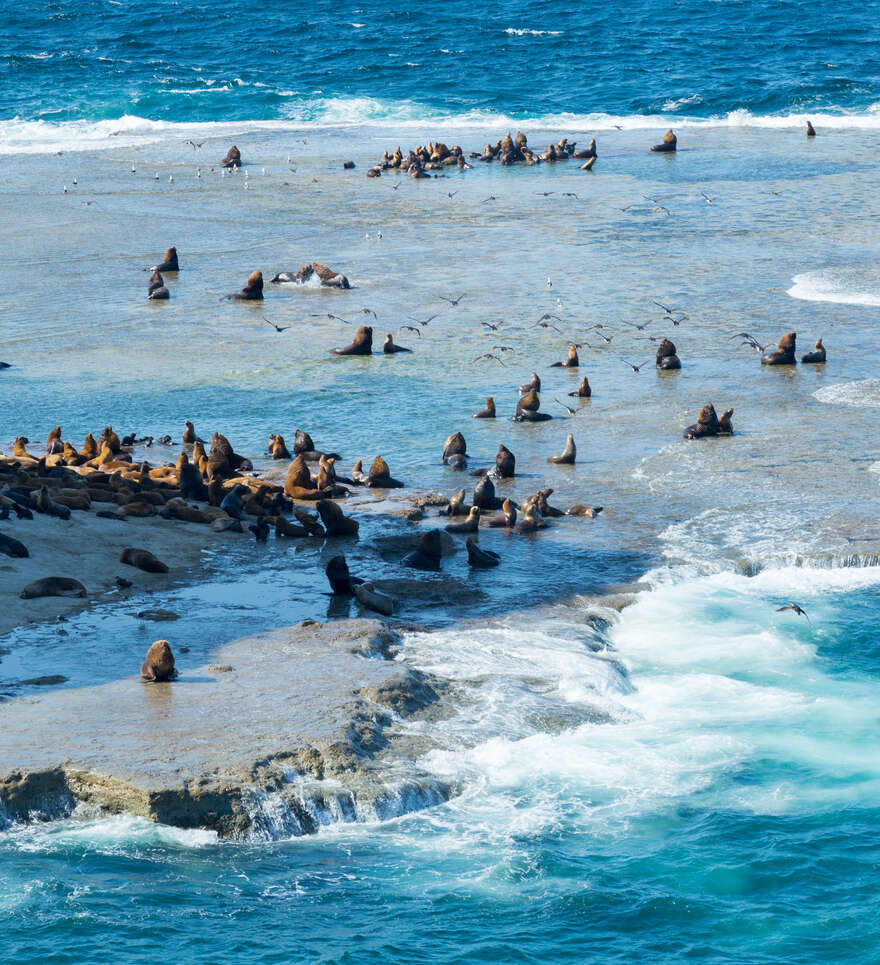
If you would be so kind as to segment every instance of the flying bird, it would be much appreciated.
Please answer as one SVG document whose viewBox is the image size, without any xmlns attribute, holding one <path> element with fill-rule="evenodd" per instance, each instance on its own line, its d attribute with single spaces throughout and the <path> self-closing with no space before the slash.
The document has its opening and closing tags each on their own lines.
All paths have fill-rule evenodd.
<svg viewBox="0 0 880 965">
<path fill-rule="evenodd" d="M 496 361 L 501 365 L 506 367 L 501 357 L 492 353 L 485 353 L 478 356 L 472 360 L 474 364 L 475 363 L 483 359 L 491 359 Z"/>
<path fill-rule="evenodd" d="M 280 333 L 290 328 L 292 326 L 286 326 L 282 327 L 271 321 L 263 315 L 263 320 L 268 324 L 274 328 L 276 332 Z"/>
<path fill-rule="evenodd" d="M 465 297 L 467 293 L 465 292 L 460 295 L 456 298 L 448 298 L 444 296 L 439 296 L 442 300 L 447 302 L 454 307 L 458 306 L 461 300 Z"/>
<path fill-rule="evenodd" d="M 562 402 L 557 398 L 554 397 L 554 401 L 562 407 L 567 410 L 570 415 L 575 415 L 579 411 L 575 409 Z"/>
<path fill-rule="evenodd" d="M 431 321 L 438 317 L 439 313 L 438 313 L 431 316 L 425 320 L 418 319 L 412 316 L 406 316 L 424 327 L 428 325 Z"/>
<path fill-rule="evenodd" d="M 811 621 L 807 613 L 798 604 L 791 602 L 786 605 L 778 608 L 777 607 L 775 612 L 792 611 L 797 615 L 805 617 L 811 625 Z"/>
<path fill-rule="evenodd" d="M 641 369 L 651 361 L 650 359 L 643 363 L 636 365 L 621 357 L 619 357 L 620 361 L 621 361 L 628 365 L 635 373 L 639 373 Z"/>
<path fill-rule="evenodd" d="M 414 332 L 417 336 L 421 337 L 421 332 L 417 327 L 410 325 L 401 325 L 397 331 L 401 331 L 408 330 Z"/>
</svg>

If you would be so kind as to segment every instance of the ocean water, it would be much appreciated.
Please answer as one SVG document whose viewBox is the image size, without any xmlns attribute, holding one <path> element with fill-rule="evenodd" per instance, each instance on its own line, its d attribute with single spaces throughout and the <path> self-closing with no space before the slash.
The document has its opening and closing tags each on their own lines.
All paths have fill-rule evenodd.
<svg viewBox="0 0 880 965">
<path fill-rule="evenodd" d="M 880 574 L 878 167 L 880 72 L 876 7 L 807 9 L 799 3 L 632 3 L 624 10 L 548 2 L 390 9 L 377 5 L 107 3 L 20 3 L 0 17 L 0 360 L 0 449 L 22 432 L 38 444 L 57 422 L 73 440 L 103 425 L 178 439 L 185 417 L 204 435 L 218 427 L 264 471 L 267 433 L 304 428 L 348 465 L 381 452 L 409 486 L 450 492 L 470 482 L 440 464 L 443 439 L 463 430 L 475 465 L 490 464 L 501 441 L 517 454 L 518 477 L 502 491 L 518 499 L 549 484 L 555 505 L 603 504 L 598 520 L 565 520 L 532 539 L 482 532 L 480 542 L 504 556 L 498 572 L 470 574 L 460 554 L 443 565 L 463 590 L 454 608 L 431 589 L 400 616 L 431 631 L 407 633 L 399 660 L 451 680 L 469 699 L 433 733 L 438 745 L 419 767 L 463 789 L 451 802 L 396 816 L 366 814 L 311 837 L 240 841 L 92 813 L 0 830 L 0 958 L 11 963 L 152 962 L 607 962 L 875 963 L 880 957 L 875 898 L 880 884 L 878 721 Z M 219 641 L 203 628 L 223 626 L 227 640 L 329 613 L 320 566 L 327 548 L 271 545 L 208 553 L 205 582 L 154 597 L 108 601 L 71 619 L 65 638 L 49 625 L 25 625 L 0 640 L 0 692 L 30 700 L 27 678 L 63 673 L 70 689 L 127 677 L 155 631 L 131 615 L 149 604 L 182 612 L 170 631 L 192 665 L 207 662 Z M 533 145 L 596 136 L 600 155 L 593 175 L 570 163 L 523 170 L 481 166 L 434 181 L 363 177 L 384 149 L 441 139 L 475 150 L 520 127 Z M 351 292 L 268 287 L 262 306 L 220 301 L 258 267 L 267 278 L 317 259 L 347 273 Z M 823 336 L 829 364 L 768 371 L 733 335 L 746 330 L 765 344 L 795 329 L 801 353 Z M 328 350 L 347 341 L 365 306 L 413 355 L 339 360 Z M 734 410 L 734 437 L 686 444 L 680 434 L 706 402 Z M 551 422 L 520 426 L 506 419 L 532 370 L 540 373 Z M 145 271 L 173 243 L 183 264 L 166 304 L 147 303 Z M 370 540 L 407 527 L 377 514 L 347 553 L 354 571 L 378 565 Z M 672 337 L 684 362 L 680 374 L 628 368 L 653 358 L 659 336 Z M 571 416 L 561 404 L 586 373 L 595 394 Z M 243 150 L 246 171 L 222 177 L 217 163 L 233 142 Z M 580 372 L 549 368 L 572 339 L 582 343 Z M 571 431 L 579 449 L 574 468 L 547 465 Z M 674 158 L 646 151 L 672 125 L 681 138 Z M 491 393 L 500 419 L 470 419 Z M 680 325 L 663 321 L 655 301 L 681 309 Z M 634 603 L 617 611 L 618 591 L 638 588 Z M 506 345 L 502 364 L 475 358 Z M 406 575 L 389 555 L 382 576 Z M 777 608 L 796 600 L 808 618 Z M 807 115 L 820 136 L 804 138 Z M 534 327 L 547 311 L 555 328 Z"/>
</svg>

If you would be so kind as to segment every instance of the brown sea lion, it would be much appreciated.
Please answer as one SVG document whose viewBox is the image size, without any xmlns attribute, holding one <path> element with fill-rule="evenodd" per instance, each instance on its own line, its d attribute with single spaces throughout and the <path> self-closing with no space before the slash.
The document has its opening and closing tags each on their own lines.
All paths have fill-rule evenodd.
<svg viewBox="0 0 880 965">
<path fill-rule="evenodd" d="M 269 439 L 269 450 L 272 458 L 277 460 L 282 459 L 290 459 L 291 455 L 286 446 L 284 438 L 279 434 L 270 434 Z"/>
<path fill-rule="evenodd" d="M 525 393 L 519 400 L 517 404 L 514 419 L 516 421 L 528 421 L 532 422 L 545 421 L 552 418 L 550 414 L 540 412 L 540 400 L 538 391 L 533 389 Z"/>
<path fill-rule="evenodd" d="M 796 365 L 796 359 L 795 355 L 796 349 L 796 332 L 791 332 L 782 336 L 779 342 L 776 350 L 763 356 L 761 360 L 761 365 Z"/>
<path fill-rule="evenodd" d="M 696 423 L 688 427 L 684 432 L 684 439 L 696 439 L 711 436 L 717 436 L 719 433 L 719 421 L 714 407 L 711 403 L 702 407 L 698 415 L 698 419 Z"/>
<path fill-rule="evenodd" d="M 475 414 L 471 417 L 480 419 L 495 418 L 496 416 L 496 412 L 494 398 L 490 396 L 486 400 L 486 408 Z"/>
<path fill-rule="evenodd" d="M 86 588 L 76 579 L 65 577 L 46 577 L 27 584 L 18 595 L 23 599 L 34 599 L 49 596 L 74 597 L 81 598 L 87 595 Z"/>
<path fill-rule="evenodd" d="M 546 488 L 538 491 L 533 498 L 534 504 L 543 518 L 559 517 L 564 515 L 562 511 L 550 505 L 548 501 L 549 496 L 555 491 L 551 488 Z"/>
<path fill-rule="evenodd" d="M 226 168 L 237 168 L 241 167 L 241 154 L 239 150 L 236 146 L 232 146 L 224 157 L 221 162 L 221 167 Z"/>
<path fill-rule="evenodd" d="M 392 616 L 395 602 L 392 597 L 376 589 L 371 582 L 362 582 L 354 587 L 354 594 L 360 604 L 365 607 L 386 616 Z"/>
<path fill-rule="evenodd" d="M 70 519 L 70 509 L 66 506 L 53 500 L 50 496 L 47 485 L 42 485 L 34 499 L 34 506 L 39 513 L 48 515 L 64 519 Z"/>
<path fill-rule="evenodd" d="M 47 454 L 52 454 L 60 452 L 63 450 L 63 443 L 61 439 L 61 426 L 57 426 L 52 430 L 51 430 L 47 438 Z"/>
<path fill-rule="evenodd" d="M 551 367 L 557 367 L 574 368 L 579 367 L 579 362 L 577 350 L 575 346 L 571 345 L 568 350 L 568 355 L 566 360 L 552 363 Z"/>
<path fill-rule="evenodd" d="M 176 247 L 172 246 L 165 251 L 162 262 L 152 267 L 151 271 L 156 272 L 178 272 L 179 268 L 177 251 Z"/>
<path fill-rule="evenodd" d="M 27 459 L 36 461 L 36 457 L 32 456 L 26 449 L 26 446 L 29 441 L 26 437 L 20 436 L 15 438 L 13 445 L 13 457 L 20 459 Z"/>
<path fill-rule="evenodd" d="M 584 171 L 591 171 L 593 168 L 598 158 L 594 156 L 585 161 L 586 162 L 579 168 Z"/>
<path fill-rule="evenodd" d="M 148 300 L 165 300 L 170 298 L 170 294 L 165 284 L 162 276 L 158 271 L 154 271 L 149 280 L 148 287 Z"/>
<path fill-rule="evenodd" d="M 719 435 L 733 435 L 732 416 L 735 409 L 731 409 L 725 410 L 719 420 L 718 427 L 718 431 Z"/>
<path fill-rule="evenodd" d="M 360 356 L 372 354 L 372 327 L 368 326 L 362 326 L 357 329 L 353 340 L 348 346 L 341 348 L 333 349 L 332 354 L 344 356 Z"/>
<path fill-rule="evenodd" d="M 468 562 L 471 567 L 484 569 L 498 566 L 500 563 L 500 556 L 496 553 L 492 551 L 480 548 L 471 536 L 466 537 L 466 545 L 468 556 Z"/>
<path fill-rule="evenodd" d="M 541 392 L 541 381 L 539 376 L 533 372 L 529 382 L 519 387 L 519 393 L 524 395 L 534 391 L 535 392 Z"/>
<path fill-rule="evenodd" d="M 501 515 L 491 518 L 488 522 L 488 526 L 495 528 L 514 528 L 517 518 L 517 511 L 510 499 L 506 498 L 502 504 L 501 511 Z"/>
<path fill-rule="evenodd" d="M 324 497 L 326 493 L 316 487 L 312 479 L 311 474 L 302 455 L 297 455 L 290 464 L 284 487 L 285 494 L 292 499 L 316 500 Z"/>
<path fill-rule="evenodd" d="M 275 530 L 276 537 L 303 538 L 309 535 L 308 531 L 303 527 L 293 523 L 282 516 L 277 516 L 266 521 L 273 522 Z"/>
<path fill-rule="evenodd" d="M 487 510 L 492 510 L 499 509 L 502 505 L 502 501 L 496 497 L 494 484 L 489 476 L 487 475 L 481 478 L 474 487 L 473 506 Z"/>
<path fill-rule="evenodd" d="M 165 682 L 175 679 L 178 675 L 172 650 L 167 640 L 159 640 L 152 644 L 147 653 L 140 672 L 143 680 L 153 682 Z"/>
<path fill-rule="evenodd" d="M 106 444 L 112 454 L 118 454 L 121 450 L 121 443 L 118 435 L 109 424 L 101 433 L 99 439 L 101 443 Z"/>
<path fill-rule="evenodd" d="M 815 344 L 814 350 L 803 355 L 801 359 L 802 363 L 815 364 L 826 363 L 826 351 L 821 337 Z"/>
<path fill-rule="evenodd" d="M 193 449 L 192 462 L 203 476 L 207 475 L 209 461 L 202 442 L 197 439 L 193 444 Z"/>
<path fill-rule="evenodd" d="M 273 284 L 282 284 L 289 283 L 301 285 L 308 283 L 313 277 L 319 279 L 321 287 L 327 287 L 348 290 L 351 286 L 346 276 L 322 264 L 315 262 L 304 266 L 296 272 L 289 271 L 279 272 L 269 282 Z"/>
<path fill-rule="evenodd" d="M 534 532 L 546 525 L 540 518 L 537 508 L 531 503 L 523 506 L 523 513 L 516 528 L 516 532 L 520 534 L 526 534 Z"/>
<path fill-rule="evenodd" d="M 392 334 L 387 332 L 383 346 L 383 354 L 407 353 L 411 353 L 412 349 L 407 348 L 394 344 Z"/>
<path fill-rule="evenodd" d="M 573 465 L 576 459 L 576 448 L 573 436 L 570 432 L 567 437 L 564 451 L 559 455 L 548 457 L 548 463 L 558 464 Z"/>
<path fill-rule="evenodd" d="M 810 120 L 806 120 L 806 134 L 808 137 L 812 137 L 816 136 L 816 132 Z"/>
<path fill-rule="evenodd" d="M 445 510 L 445 515 L 450 517 L 454 517 L 467 514 L 467 509 L 464 502 L 466 493 L 464 489 L 461 489 L 449 499 L 448 505 Z"/>
<path fill-rule="evenodd" d="M 658 347 L 656 355 L 656 367 L 662 370 L 678 370 L 682 367 L 680 360 L 676 353 L 676 347 L 671 340 L 664 338 Z"/>
<path fill-rule="evenodd" d="M 255 270 L 249 276 L 245 286 L 242 289 L 228 297 L 237 301 L 258 301 L 263 300 L 263 277 L 261 271 Z"/>
<path fill-rule="evenodd" d="M 435 571 L 439 570 L 443 552 L 443 538 L 439 530 L 433 529 L 420 536 L 415 550 L 405 556 L 401 562 L 405 565 L 418 569 Z"/>
<path fill-rule="evenodd" d="M 153 573 L 166 573 L 170 570 L 167 565 L 161 561 L 150 552 L 144 549 L 131 547 L 126 547 L 120 554 L 120 562 L 140 569 L 146 572 Z"/>
<path fill-rule="evenodd" d="M 196 441 L 196 434 L 194 428 L 194 424 L 189 420 L 185 420 L 185 428 L 182 437 L 182 441 L 184 444 L 193 445 Z"/>
<path fill-rule="evenodd" d="M 467 453 L 466 452 L 466 442 L 464 437 L 460 432 L 456 432 L 448 436 L 444 444 L 442 456 L 443 463 L 460 468 L 466 464 Z"/>
<path fill-rule="evenodd" d="M 86 460 L 94 459 L 98 454 L 98 449 L 96 441 L 90 431 L 85 437 L 83 449 L 78 454 Z"/>
<path fill-rule="evenodd" d="M 666 152 L 675 152 L 677 149 L 677 138 L 673 131 L 670 129 L 663 138 L 663 142 L 660 144 L 652 146 L 651 151 L 663 153 Z"/>
<path fill-rule="evenodd" d="M 566 515 L 594 518 L 602 511 L 603 507 L 589 507 L 581 504 L 577 504 L 566 510 Z"/>
<path fill-rule="evenodd" d="M 316 508 L 324 525 L 327 537 L 348 536 L 357 536 L 359 528 L 359 521 L 345 516 L 337 503 L 327 499 L 319 499 L 316 503 Z"/>
<path fill-rule="evenodd" d="M 584 376 L 577 390 L 570 392 L 569 396 L 581 398 L 590 398 L 592 393 L 590 384 L 587 376 Z"/>
<path fill-rule="evenodd" d="M 515 469 L 516 459 L 512 451 L 500 443 L 495 462 L 495 474 L 500 479 L 514 478 L 515 474 Z"/>
<path fill-rule="evenodd" d="M 456 533 L 470 533 L 477 532 L 480 515 L 480 508 L 476 505 L 471 507 L 466 521 L 457 523 L 448 523 L 445 528 L 447 532 Z"/>
<path fill-rule="evenodd" d="M 387 462 L 380 456 L 376 456 L 369 471 L 366 486 L 374 488 L 403 488 L 403 483 L 395 479 L 391 475 Z"/>
</svg>

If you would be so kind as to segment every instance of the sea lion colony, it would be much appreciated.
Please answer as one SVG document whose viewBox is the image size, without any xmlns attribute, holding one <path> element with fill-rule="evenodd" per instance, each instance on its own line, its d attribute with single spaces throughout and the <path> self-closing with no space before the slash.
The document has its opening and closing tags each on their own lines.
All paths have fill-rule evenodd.
<svg viewBox="0 0 880 965">
<path fill-rule="evenodd" d="M 276 539 L 312 539 L 357 538 L 359 522 L 344 513 L 338 502 L 359 486 L 386 489 L 403 487 L 380 455 L 366 473 L 358 460 L 347 477 L 337 474 L 338 453 L 318 451 L 308 433 L 296 429 L 292 456 L 282 435 L 271 434 L 267 448 L 272 459 L 291 459 L 284 485 L 259 479 L 249 459 L 237 454 L 225 436 L 215 431 L 208 451 L 187 419 L 180 454 L 173 463 L 133 462 L 134 445 L 152 445 L 153 438 L 119 437 L 109 425 L 96 436 L 89 432 L 81 448 L 63 440 L 60 425 L 48 434 L 45 454 L 32 453 L 24 436 L 16 438 L 11 456 L 0 457 L 0 519 L 31 519 L 34 512 L 62 518 L 101 506 L 96 515 L 116 518 L 157 516 L 210 526 L 215 532 L 241 532 L 247 516 L 257 521 L 247 527 L 261 543 L 274 531 Z M 494 467 L 472 471 L 478 477 L 469 506 L 464 488 L 442 503 L 447 532 L 464 536 L 470 566 L 488 570 L 502 563 L 499 554 L 480 548 L 474 539 L 481 527 L 509 529 L 519 534 L 535 533 L 562 515 L 596 518 L 603 508 L 577 504 L 564 512 L 549 504 L 553 488 L 542 488 L 519 504 L 496 495 L 494 482 L 515 476 L 515 455 L 502 443 Z M 595 140 L 582 152 L 564 138 L 535 155 L 520 132 L 469 156 L 475 162 L 525 165 L 582 158 L 590 170 L 597 157 Z M 393 168 L 418 178 L 449 166 L 470 167 L 461 148 L 438 142 L 408 151 L 385 152 L 371 176 Z M 325 570 L 333 594 L 355 595 L 363 606 L 386 615 L 393 613 L 394 600 L 350 573 L 343 554 L 332 557 Z M 316 284 L 341 290 L 351 288 L 347 277 L 316 262 L 297 271 L 277 273 L 271 283 Z M 401 563 L 418 569 L 439 570 L 444 552 L 439 529 L 425 531 Z M 732 408 L 718 417 L 711 402 L 700 409 L 696 423 L 683 430 L 686 439 L 733 435 Z M 540 409 L 541 378 L 535 373 L 521 388 L 512 418 L 516 422 L 546 421 L 553 417 Z M 22 600 L 50 595 L 86 596 L 86 586 L 71 577 L 47 576 L 22 587 Z M 171 680 L 177 673 L 168 641 L 157 641 L 150 649 L 141 671 L 145 681 Z M 179 272 L 178 250 L 171 246 L 151 272 L 147 298 L 160 301 L 171 297 L 160 272 Z M 130 547 L 121 552 L 120 562 L 150 573 L 168 573 L 168 566 L 146 550 Z M 461 432 L 454 432 L 443 445 L 442 461 L 454 471 L 468 469 L 467 445 Z M 763 365 L 796 365 L 796 334 L 788 333 L 760 360 Z M 340 356 L 372 354 L 372 326 L 360 326 L 349 346 L 332 351 Z M 260 301 L 263 297 L 263 272 L 252 271 L 244 287 L 226 298 L 237 301 Z M 656 351 L 656 368 L 662 372 L 682 369 L 675 345 L 665 337 Z M 29 556 L 25 542 L 0 532 L 0 553 L 18 558 Z M 576 458 L 575 438 L 569 433 L 562 454 L 548 456 L 549 464 L 573 465 Z M 801 363 L 822 365 L 827 359 L 821 337 Z M 652 151 L 671 154 L 677 150 L 677 137 L 671 130 Z M 550 367 L 578 368 L 577 345 L 571 344 L 566 358 Z M 241 168 L 241 153 L 234 146 L 222 161 L 223 168 Z M 410 352 L 386 333 L 383 354 Z M 584 401 L 592 396 L 587 376 L 570 395 Z M 496 418 L 494 396 L 473 418 Z M 744 345 L 764 350 L 749 333 L 739 333 Z M 673 310 L 660 306 L 677 326 Z M 433 502 L 421 499 L 421 508 Z M 808 136 L 816 136 L 808 123 Z"/>
</svg>

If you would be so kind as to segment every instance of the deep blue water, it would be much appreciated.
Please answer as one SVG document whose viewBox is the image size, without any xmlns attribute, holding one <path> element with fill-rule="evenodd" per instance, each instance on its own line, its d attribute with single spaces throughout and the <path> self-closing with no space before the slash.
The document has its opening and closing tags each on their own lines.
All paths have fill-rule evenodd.
<svg viewBox="0 0 880 965">
<path fill-rule="evenodd" d="M 760 115 L 810 111 L 864 111 L 880 100 L 877 4 L 811 5 L 795 2 L 729 2 L 634 0 L 625 4 L 587 4 L 546 0 L 513 0 L 476 7 L 468 0 L 452 0 L 441 5 L 317 0 L 307 5 L 246 0 L 232 4 L 162 0 L 77 0 L 63 3 L 25 2 L 5 5 L 0 23 L 0 119 L 93 120 L 131 115 L 176 121 L 350 118 L 463 114 L 474 111 L 530 117 L 566 112 L 575 114 L 719 116 L 742 109 Z"/>
</svg>

